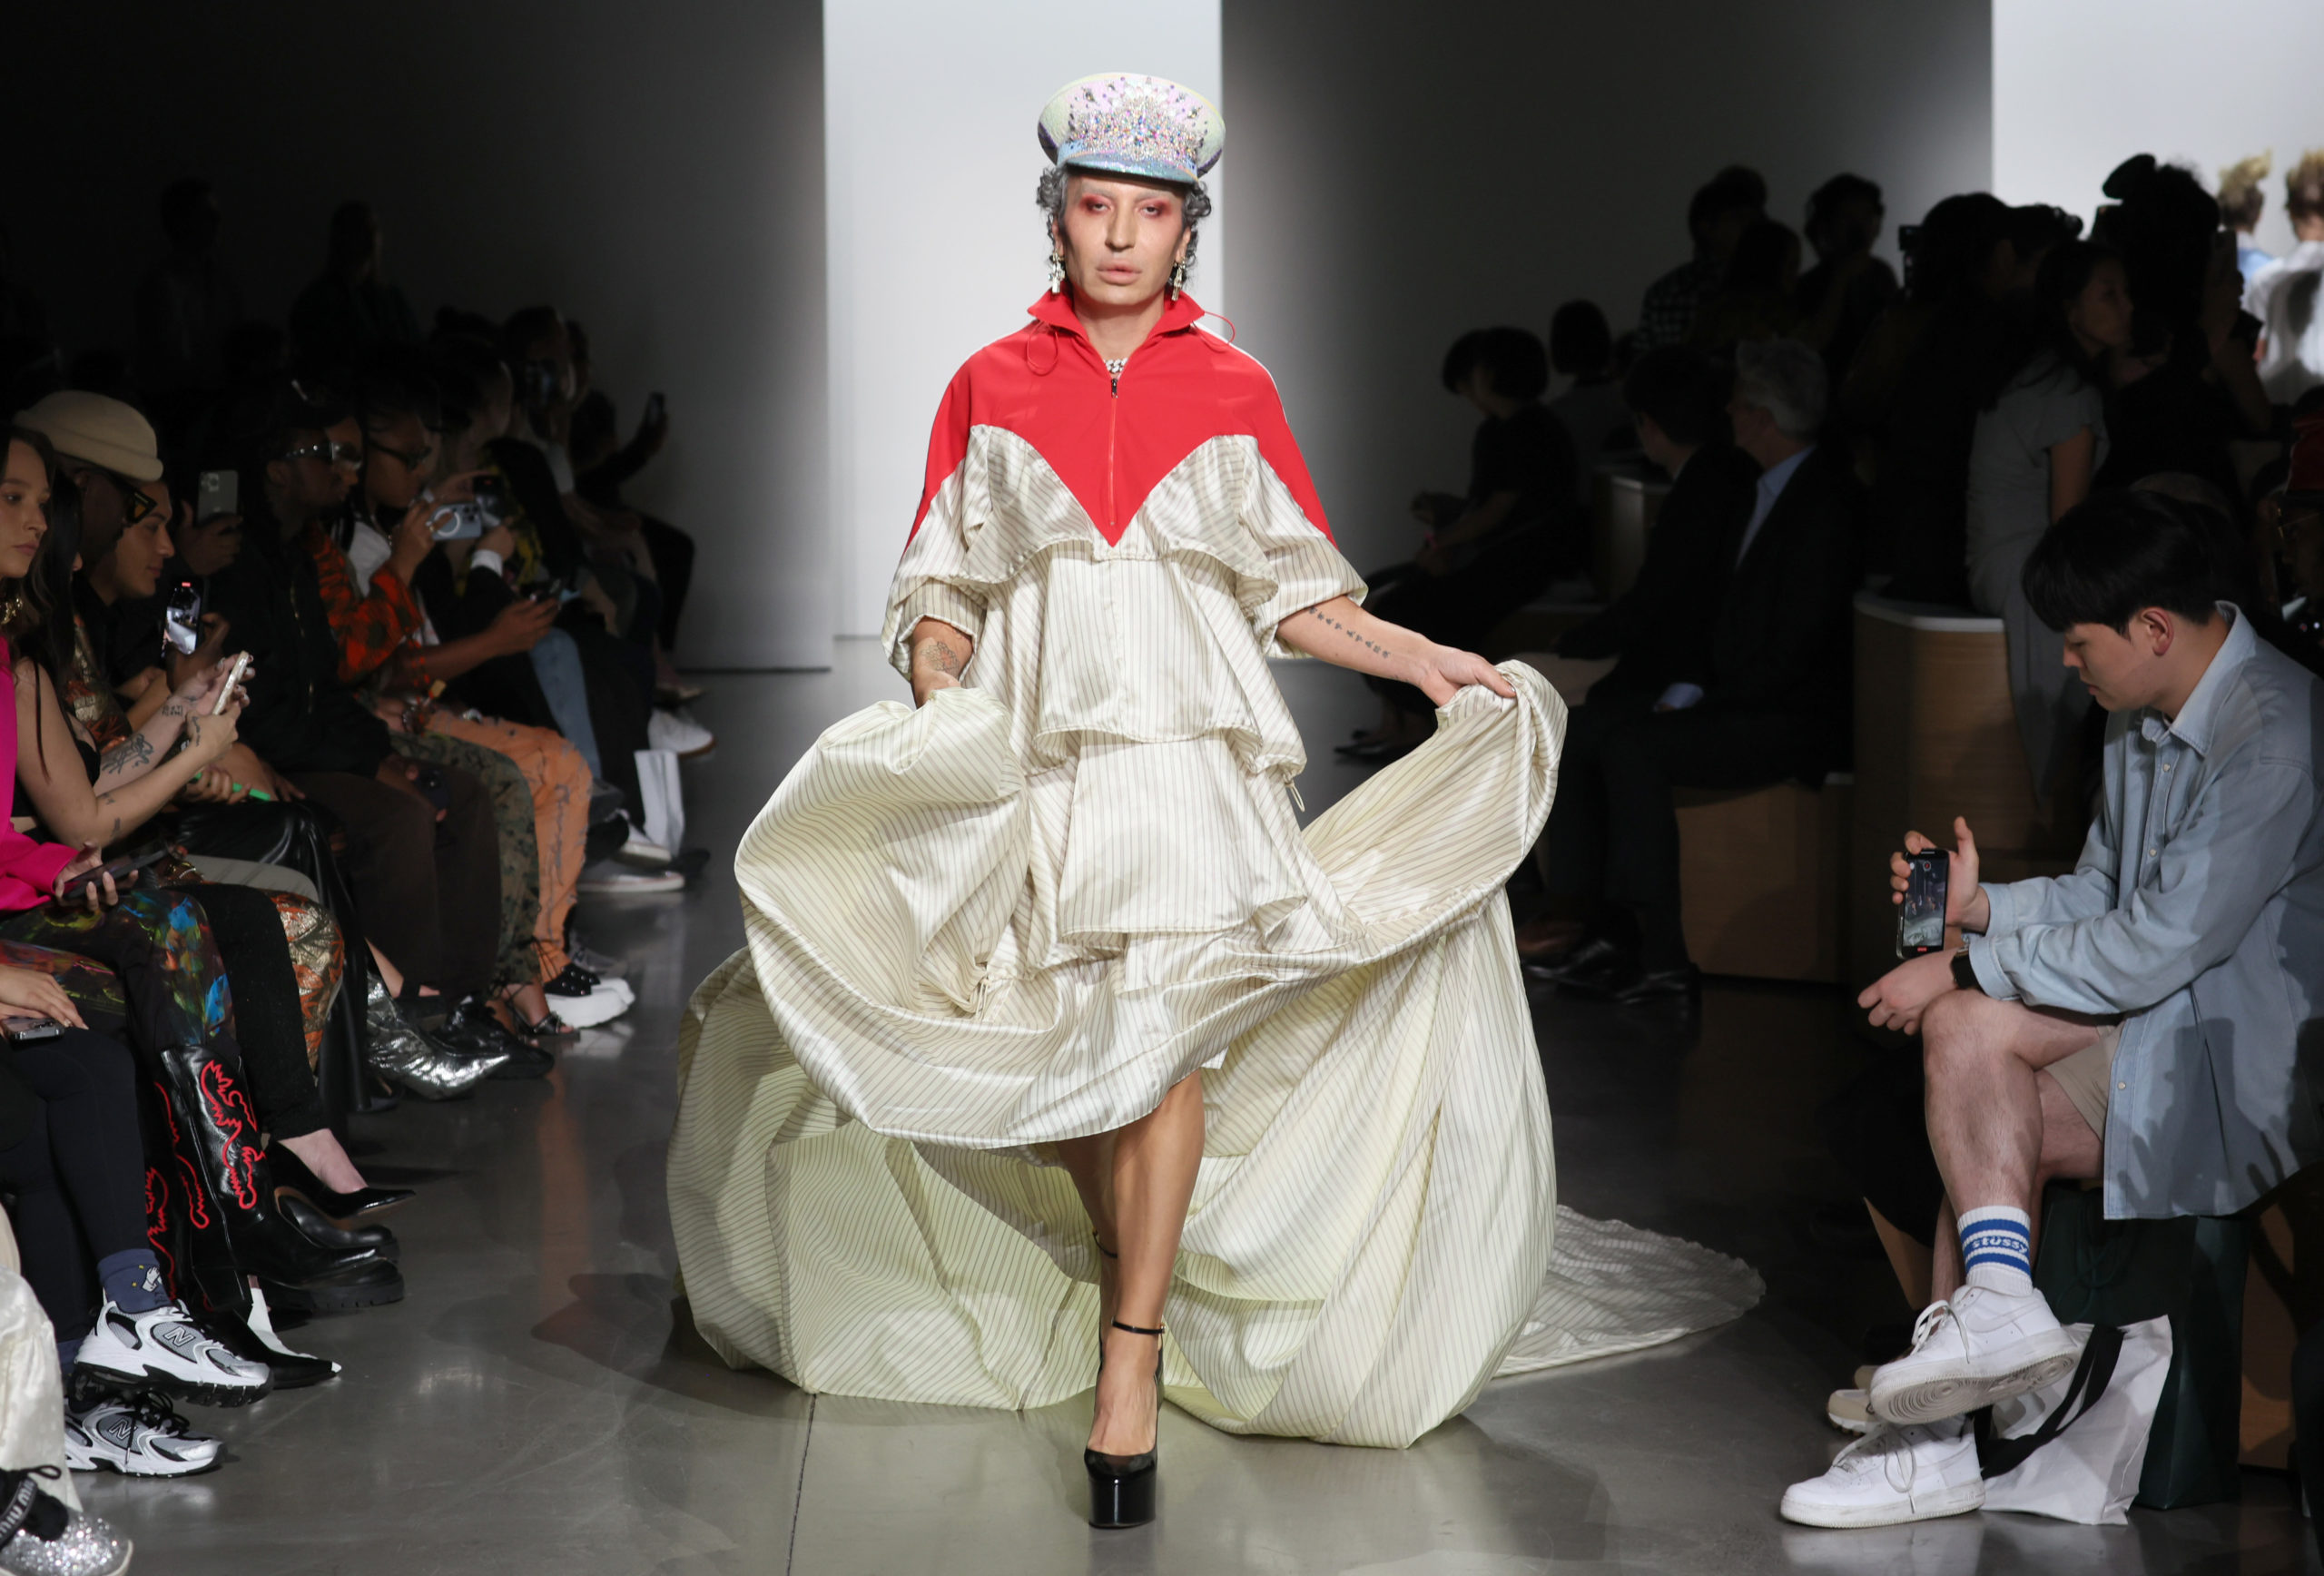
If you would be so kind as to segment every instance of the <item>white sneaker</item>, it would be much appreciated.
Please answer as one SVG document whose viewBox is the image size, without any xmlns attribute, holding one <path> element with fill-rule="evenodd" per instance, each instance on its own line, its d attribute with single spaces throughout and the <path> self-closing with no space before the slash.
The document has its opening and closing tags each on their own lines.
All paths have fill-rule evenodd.
<svg viewBox="0 0 2324 1576">
<path fill-rule="evenodd" d="M 65 1465 L 76 1473 L 107 1469 L 132 1477 L 177 1477 L 205 1472 L 217 1465 L 223 1448 L 220 1440 L 199 1433 L 156 1395 L 149 1394 L 127 1397 L 102 1396 L 83 1408 L 67 1405 L 64 1429 Z"/>
<path fill-rule="evenodd" d="M 2079 1345 L 2059 1324 L 2039 1291 L 2013 1295 L 1971 1285 L 1925 1310 L 1916 1324 L 1911 1352 L 1875 1371 L 1869 1388 L 1869 1408 L 1876 1417 L 1896 1423 L 1922 1423 L 1959 1416 L 2059 1380 L 2071 1372 L 2078 1363 Z"/>
<path fill-rule="evenodd" d="M 652 872 L 629 869 L 608 859 L 585 867 L 576 886 L 581 894 L 606 896 L 682 891 L 685 886 L 685 877 L 672 870 Z"/>
<path fill-rule="evenodd" d="M 1827 1421 L 1843 1431 L 1858 1435 L 1867 1433 L 1875 1421 L 1869 1411 L 1868 1388 L 1875 1366 L 1861 1365 L 1856 1370 L 1851 1386 L 1834 1390 L 1827 1397 L 1826 1411 Z"/>
<path fill-rule="evenodd" d="M 716 737 L 683 709 L 656 707 L 651 714 L 648 722 L 649 746 L 654 749 L 670 751 L 682 759 L 699 758 L 715 749 Z"/>
<path fill-rule="evenodd" d="M 123 1313 L 106 1297 L 93 1329 L 79 1349 L 74 1364 L 74 1383 L 119 1391 L 153 1389 L 195 1404 L 240 1406 L 262 1398 L 271 1390 L 272 1375 L 268 1366 L 239 1356 L 199 1329 L 182 1305 L 172 1302 L 142 1314 Z"/>
<path fill-rule="evenodd" d="M 665 871 L 672 863 L 673 856 L 670 850 L 650 840 L 632 823 L 624 845 L 609 857 L 619 863 L 648 871 Z"/>
<path fill-rule="evenodd" d="M 600 952 L 576 935 L 568 947 L 568 960 L 607 980 L 625 976 L 628 966 L 626 961 Z"/>
<path fill-rule="evenodd" d="M 1791 1485 L 1781 1502 L 1782 1517 L 1802 1524 L 1835 1528 L 1875 1527 L 1959 1514 L 1981 1508 L 1986 1496 L 1972 1429 L 1964 1419 L 1951 1418 L 1925 1424 L 1878 1424 L 1863 1438 L 1846 1445 L 1825 1475 Z"/>
</svg>

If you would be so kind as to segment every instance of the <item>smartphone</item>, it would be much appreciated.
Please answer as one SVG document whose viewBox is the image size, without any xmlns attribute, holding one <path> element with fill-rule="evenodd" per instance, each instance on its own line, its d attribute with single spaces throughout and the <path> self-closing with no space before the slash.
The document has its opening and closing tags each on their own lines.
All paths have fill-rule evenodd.
<svg viewBox="0 0 2324 1576">
<path fill-rule="evenodd" d="M 15 1015 L 0 1018 L 0 1031 L 12 1045 L 27 1045 L 55 1039 L 64 1033 L 64 1026 L 54 1019 L 41 1017 Z"/>
<path fill-rule="evenodd" d="M 421 763 L 414 783 L 439 812 L 448 813 L 451 807 L 451 795 L 448 783 L 441 770 L 433 763 Z"/>
<path fill-rule="evenodd" d="M 118 887 L 126 883 L 128 877 L 158 862 L 172 852 L 165 842 L 141 854 L 113 860 L 76 879 L 67 890 L 76 891 L 88 885 L 102 888 L 104 877 L 111 876 Z"/>
<path fill-rule="evenodd" d="M 199 589 L 190 582 L 182 582 L 171 591 L 163 610 L 163 636 L 167 644 L 182 655 L 190 655 L 200 645 L 202 599 Z"/>
<path fill-rule="evenodd" d="M 645 425 L 651 427 L 659 425 L 665 418 L 665 402 L 664 393 L 658 390 L 650 394 L 645 407 L 643 420 Z"/>
<path fill-rule="evenodd" d="M 219 692 L 211 714 L 217 715 L 222 713 L 250 668 L 251 657 L 248 652 L 237 654 L 226 683 Z"/>
<path fill-rule="evenodd" d="M 233 470 L 212 470 L 200 473 L 196 493 L 194 522 L 200 524 L 218 516 L 238 513 L 239 477 Z"/>
<path fill-rule="evenodd" d="M 1913 958 L 1944 949 L 1948 896 L 1948 856 L 1943 850 L 1930 849 L 1907 854 L 1907 886 L 1898 917 L 1896 955 L 1901 959 Z"/>
</svg>

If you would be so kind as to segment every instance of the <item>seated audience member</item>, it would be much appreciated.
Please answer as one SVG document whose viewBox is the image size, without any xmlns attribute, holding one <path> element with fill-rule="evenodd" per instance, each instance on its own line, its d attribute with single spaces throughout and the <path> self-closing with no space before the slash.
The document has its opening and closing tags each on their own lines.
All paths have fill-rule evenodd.
<svg viewBox="0 0 2324 1576">
<path fill-rule="evenodd" d="M 2036 289 L 2035 338 L 2031 352 L 1991 379 L 1985 411 L 1977 420 L 1970 466 L 1966 523 L 1966 567 L 1973 605 L 2006 624 L 2012 701 L 2036 795 L 2045 795 L 2075 756 L 2088 694 L 2061 665 L 2059 635 L 2033 615 L 2023 592 L 2023 566 L 2050 525 L 2090 497 L 2093 478 L 2106 458 L 2108 363 L 2131 340 L 2132 307 L 2123 269 L 2112 253 L 2091 242 L 2073 241 L 2053 250 L 2043 261 Z"/>
<path fill-rule="evenodd" d="M 1900 1456 L 1890 1486 L 1974 1453 L 1966 1413 L 2063 1375 L 2079 1352 L 2031 1282 L 2033 1216 L 2051 1178 L 2101 1178 L 2109 1218 L 2235 1215 L 2324 1153 L 2314 1079 L 2300 1053 L 2324 995 L 2324 825 L 2317 796 L 2324 756 L 2324 691 L 2314 677 L 2260 641 L 2234 605 L 2215 600 L 2208 529 L 2181 503 L 2152 492 L 2098 496 L 2051 528 L 2024 568 L 2028 601 L 2063 638 L 2065 659 L 2108 713 L 2102 809 L 2072 875 L 1981 885 L 1973 829 L 1956 820 L 1946 905 L 1967 946 L 1904 962 L 1862 994 L 1873 1023 L 1920 1034 L 1926 1072 L 1928 1134 L 1945 1187 L 1931 1305 L 1909 1354 L 1875 1372 L 1868 1391 L 1879 1452 Z M 1835 1475 L 1792 1491 L 1812 1515 L 1848 1496 L 1895 1507 L 1908 1496 L 1857 1473 L 1845 1497 Z M 1892 882 L 1902 895 L 1905 863 L 1896 856 Z"/>
<path fill-rule="evenodd" d="M 491 804 L 480 783 L 450 765 L 423 767 L 395 754 L 386 727 L 338 678 L 340 653 L 322 605 L 314 564 L 295 547 L 300 531 L 341 509 L 361 463 L 361 433 L 350 411 L 291 382 L 269 392 L 252 424 L 252 459 L 243 477 L 246 537 L 236 562 L 212 581 L 216 610 L 230 625 L 229 647 L 252 655 L 251 703 L 241 730 L 276 796 L 311 797 L 340 817 L 355 842 L 346 863 L 370 942 L 396 962 L 409 987 L 435 986 L 458 1001 L 482 997 L 497 949 L 498 856 Z"/>
<path fill-rule="evenodd" d="M 229 336 L 244 321 L 241 297 L 235 281 L 215 254 L 222 216 L 209 182 L 192 177 L 173 182 L 160 194 L 160 219 L 167 244 L 166 253 L 139 283 L 136 298 L 136 349 L 132 373 L 148 398 L 183 403 L 182 397 L 218 390 L 226 385 L 225 347 Z"/>
<path fill-rule="evenodd" d="M 335 527 L 310 523 L 299 542 L 312 561 L 340 656 L 339 675 L 344 683 L 392 686 L 394 694 L 379 694 L 376 707 L 407 756 L 459 766 L 486 783 L 493 798 L 501 860 L 502 931 L 497 982 L 519 1028 L 535 1038 L 568 1032 L 543 995 L 544 983 L 561 998 L 590 994 L 569 979 L 562 941 L 587 835 L 590 773 L 573 746 L 555 733 L 477 716 L 448 715 L 431 703 L 435 685 L 492 657 L 527 651 L 547 633 L 558 610 L 555 602 L 512 601 L 487 631 L 449 645 L 437 641 L 409 588 L 417 565 L 433 552 L 467 552 L 476 538 L 436 543 L 434 530 L 449 510 L 469 501 L 467 479 L 445 473 L 434 432 L 444 418 L 434 384 L 418 366 L 378 365 L 359 379 L 359 419 L 366 441 L 362 479 Z M 350 552 L 359 540 L 372 567 L 359 586 Z M 591 1023 L 618 1014 L 591 1010 Z"/>
<path fill-rule="evenodd" d="M 667 439 L 668 416 L 656 399 L 628 444 L 620 444 L 613 403 L 602 392 L 592 390 L 576 405 L 571 422 L 570 446 L 579 497 L 603 513 L 635 513 L 652 559 L 661 603 L 656 635 L 657 699 L 664 706 L 681 705 L 699 697 L 703 691 L 679 678 L 671 659 L 694 563 L 695 546 L 690 535 L 669 522 L 630 507 L 620 488 L 660 452 Z"/>
<path fill-rule="evenodd" d="M 1860 176 L 1844 173 L 1828 180 L 1809 197 L 1803 233 L 1817 257 L 1816 265 L 1799 276 L 1794 303 L 1801 326 L 1798 338 L 1822 350 L 1834 389 L 1838 388 L 1872 324 L 1896 300 L 1900 289 L 1894 271 L 1872 252 L 1884 227 L 1885 212 L 1880 186 Z"/>
<path fill-rule="evenodd" d="M 1681 931 L 1679 837 L 1672 788 L 1751 789 L 1796 779 L 1816 783 L 1847 760 L 1851 596 L 1856 586 L 1862 497 L 1844 457 L 1817 445 L 1827 392 L 1822 359 L 1797 340 L 1741 343 L 1729 409 L 1737 445 L 1761 468 L 1749 516 L 1720 554 L 1732 567 L 1707 643 L 1685 650 L 1653 706 L 1604 730 L 1579 729 L 1568 739 L 1542 856 L 1553 896 L 1599 906 L 1594 931 L 1551 975 L 1562 985 L 1630 1003 L 1696 993 L 1700 984 Z"/>
<path fill-rule="evenodd" d="M 1589 510 L 1596 467 L 1610 447 L 1629 447 L 1620 441 L 1630 420 L 1623 400 L 1623 383 L 1616 377 L 1613 340 L 1604 312 L 1591 300 L 1575 300 L 1563 303 L 1552 317 L 1549 343 L 1551 371 L 1571 380 L 1566 389 L 1547 405 L 1563 428 L 1575 459 L 1577 507 Z"/>
<path fill-rule="evenodd" d="M 186 1304 L 172 1296 L 148 1229 L 136 1065 L 130 1050 L 114 1037 L 90 1028 L 54 975 L 72 971 L 75 960 L 52 952 L 38 969 L 0 962 L 0 1004 L 15 1014 L 48 1019 L 64 1031 L 49 1041 L 0 1044 L 0 1185 L 12 1196 L 8 1212 L 23 1271 L 54 1331 L 62 1370 L 74 1380 L 64 1422 L 66 1464 L 75 1471 L 108 1470 L 148 1478 L 189 1475 L 218 1463 L 223 1443 L 193 1431 L 164 1398 L 192 1391 L 206 1401 L 235 1404 L 262 1398 L 274 1377 L 266 1364 L 245 1359 L 203 1333 Z M 19 960 L 39 949 L 10 948 Z"/>
<path fill-rule="evenodd" d="M 331 215 L 325 270 L 301 291 L 290 311 L 289 329 L 302 365 L 315 369 L 354 366 L 385 345 L 418 343 L 421 336 L 414 315 L 401 291 L 383 276 L 383 236 L 374 211 L 367 202 L 341 203 Z"/>
<path fill-rule="evenodd" d="M 1632 586 L 1598 616 L 1561 635 L 1556 648 L 1560 658 L 1614 665 L 1593 681 L 1567 722 L 1569 759 L 1580 734 L 1601 738 L 1611 727 L 1649 712 L 1670 683 L 1701 670 L 1700 650 L 1710 637 L 1741 531 L 1752 514 L 1758 465 L 1728 441 L 1727 378 L 1709 359 L 1688 347 L 1667 347 L 1641 357 L 1621 387 L 1644 456 L 1671 477 L 1672 484 L 1648 537 L 1644 561 Z M 1554 911 L 1566 905 L 1552 904 L 1553 911 L 1519 930 L 1519 951 L 1529 961 L 1548 959 L 1579 941 L 1586 916 Z M 1579 897 L 1591 883 L 1560 881 L 1544 862 L 1545 886 Z"/>
<path fill-rule="evenodd" d="M 1746 230 L 1764 217 L 1767 195 L 1765 182 L 1757 172 L 1742 166 L 1728 166 L 1694 193 L 1688 209 L 1688 227 L 1694 252 L 1690 260 L 1653 281 L 1643 296 L 1635 333 L 1638 352 L 1686 342 L 1693 332 L 1699 306 L 1719 288 L 1735 251 Z"/>
<path fill-rule="evenodd" d="M 2016 331 L 2004 300 L 2016 268 L 2008 208 L 1986 193 L 1945 198 L 1907 232 L 1905 296 L 1874 327 L 1859 348 L 1842 393 L 1842 424 L 1859 438 L 1858 468 L 1870 473 L 1868 559 L 1894 572 L 1888 593 L 1899 598 L 1958 606 L 1968 604 L 1964 530 L 1968 468 L 1975 422 L 1994 366 L 2011 355 Z"/>
<path fill-rule="evenodd" d="M 2232 163 L 2220 172 L 2217 196 L 2222 222 L 2235 232 L 2237 268 L 2247 285 L 2277 260 L 2258 245 L 2254 235 L 2264 211 L 2265 196 L 2261 182 L 2271 171 L 2272 154 L 2264 153 Z"/>
<path fill-rule="evenodd" d="M 2242 312 L 2231 233 L 2220 227 L 2218 204 L 2188 171 L 2139 155 L 2109 175 L 2105 193 L 2120 200 L 2101 212 L 2097 237 L 2121 255 L 2136 307 L 2131 344 L 2120 354 L 2108 417 L 2112 454 L 2098 474 L 2097 486 L 2114 489 L 2162 470 L 2192 472 L 2239 497 L 2240 485 L 2228 447 L 2236 438 L 2266 437 L 2274 419 L 2255 360 L 2260 324 Z"/>
<path fill-rule="evenodd" d="M 1799 274 L 1800 249 L 1797 234 L 1777 222 L 1762 218 L 1748 227 L 1738 241 L 1716 291 L 1700 300 L 1688 342 L 1714 353 L 1728 352 L 1737 342 L 1797 337 L 1800 324 L 1795 300 Z"/>
<path fill-rule="evenodd" d="M 1471 479 L 1465 497 L 1424 493 L 1413 499 L 1413 513 L 1423 527 L 1426 543 L 1412 562 L 1378 576 L 1373 607 L 1380 616 L 1445 643 L 1474 649 L 1492 626 L 1542 590 L 1554 577 L 1586 566 L 1589 544 L 1576 507 L 1573 454 L 1563 429 L 1541 401 L 1550 370 L 1541 340 L 1522 329 L 1495 328 L 1467 333 L 1449 350 L 1441 374 L 1445 389 L 1466 398 L 1484 417 L 1472 440 Z M 1384 704 L 1378 731 L 1343 751 L 1387 758 L 1415 746 L 1433 728 L 1433 705 L 1413 686 L 1367 677 Z"/>
<path fill-rule="evenodd" d="M 2269 398 L 2278 404 L 2290 403 L 2309 389 L 2324 382 L 2324 302 L 2319 302 L 2319 289 L 2324 286 L 2324 150 L 2310 150 L 2285 176 L 2285 212 L 2297 244 L 2291 251 L 2247 281 L 2243 305 L 2261 323 L 2264 336 L 2259 373 Z"/>
</svg>

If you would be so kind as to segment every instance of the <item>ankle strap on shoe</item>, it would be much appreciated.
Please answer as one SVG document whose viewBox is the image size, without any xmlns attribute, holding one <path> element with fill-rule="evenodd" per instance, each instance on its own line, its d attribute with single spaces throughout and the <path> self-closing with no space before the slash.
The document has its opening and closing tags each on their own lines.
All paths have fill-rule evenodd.
<svg viewBox="0 0 2324 1576">
<path fill-rule="evenodd" d="M 1150 1328 L 1130 1325 L 1118 1319 L 1111 1321 L 1111 1327 L 1129 1333 L 1158 1337 L 1166 1333 L 1162 1327 Z"/>
<path fill-rule="evenodd" d="M 1097 1238 L 1093 1233 L 1093 1245 L 1098 1253 L 1108 1259 L 1119 1260 L 1118 1252 L 1105 1246 L 1101 1239 Z"/>
</svg>

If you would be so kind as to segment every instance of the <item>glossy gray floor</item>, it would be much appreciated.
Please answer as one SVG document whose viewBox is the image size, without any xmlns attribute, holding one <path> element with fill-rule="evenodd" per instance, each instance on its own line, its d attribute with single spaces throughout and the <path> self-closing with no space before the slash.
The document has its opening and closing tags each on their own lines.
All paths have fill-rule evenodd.
<svg viewBox="0 0 2324 1576">
<path fill-rule="evenodd" d="M 721 852 L 702 891 L 586 909 L 596 944 L 631 959 L 640 1005 L 612 1030 L 591 1033 L 547 1084 L 492 1084 L 470 1102 L 405 1108 L 359 1127 L 359 1157 L 378 1178 L 424 1189 L 398 1220 L 411 1295 L 399 1305 L 310 1325 L 299 1339 L 347 1365 L 336 1383 L 199 1417 L 231 1442 L 223 1470 L 172 1485 L 83 1478 L 87 1499 L 138 1540 L 138 1571 L 193 1576 L 695 1573 L 1367 1572 L 1402 1576 L 1513 1576 L 1605 1570 L 1718 1573 L 1788 1570 L 1954 1576 L 1974 1571 L 2270 1573 L 2317 1570 L 2281 1480 L 2249 1473 L 2242 1505 L 2132 1517 L 2127 1529 L 2090 1529 L 1998 1514 L 1864 1533 L 1787 1529 L 1774 1510 L 1785 1483 L 1819 1470 L 1840 1443 L 1818 1414 L 1823 1393 L 1853 1366 L 1864 1328 L 1908 1317 L 1879 1266 L 1817 1246 L 1804 1219 L 1846 1192 L 1812 1130 L 1812 1108 L 1850 1065 L 1836 1000 L 1818 992 L 1738 987 L 1710 990 L 1699 1023 L 1541 1000 L 1538 1019 L 1557 1127 L 1562 1197 L 1579 1209 L 1690 1235 L 1751 1259 L 1769 1279 L 1769 1300 L 1747 1320 L 1658 1352 L 1492 1386 L 1472 1410 L 1403 1453 L 1229 1438 L 1167 1413 L 1165 1516 L 1155 1529 L 1096 1534 L 1078 1519 L 1086 1401 L 1020 1415 L 807 1396 L 766 1373 L 729 1373 L 674 1319 L 663 1174 L 677 1012 L 692 985 L 741 939 L 727 855 L 780 774 L 831 719 L 900 689 L 867 642 L 847 642 L 830 674 L 718 677 L 697 712 L 723 741 L 715 757 L 687 768 L 694 841 Z M 1318 761 L 1301 785 L 1317 809 L 1354 784 L 1327 748 L 1366 713 L 1364 693 L 1349 675 L 1305 665 L 1282 674 Z"/>
</svg>

